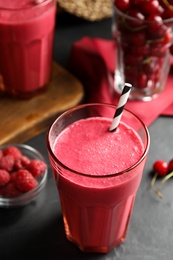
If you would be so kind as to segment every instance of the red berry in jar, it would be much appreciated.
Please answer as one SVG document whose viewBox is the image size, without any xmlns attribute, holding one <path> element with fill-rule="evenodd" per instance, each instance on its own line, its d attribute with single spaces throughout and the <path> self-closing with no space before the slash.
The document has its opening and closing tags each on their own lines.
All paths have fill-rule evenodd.
<svg viewBox="0 0 173 260">
<path fill-rule="evenodd" d="M 152 14 L 148 16 L 146 20 L 148 23 L 148 32 L 152 34 L 153 33 L 155 33 L 155 30 L 159 30 L 163 24 L 163 22 L 162 17 L 156 14 Z"/>
<path fill-rule="evenodd" d="M 155 15 L 155 13 L 159 14 L 160 13 L 159 9 L 160 11 L 159 7 L 160 5 L 158 0 L 149 0 L 147 1 L 141 1 L 141 2 L 140 6 L 142 11 L 145 15 L 149 15 L 154 13 Z"/>
<path fill-rule="evenodd" d="M 141 2 L 145 1 L 143 0 L 132 0 L 130 1 L 133 7 L 133 5 L 136 6 L 137 6 L 141 4 Z"/>
<path fill-rule="evenodd" d="M 142 58 L 140 56 L 136 56 L 129 54 L 125 55 L 124 56 L 124 64 L 127 64 L 132 66 L 136 65 L 141 64 Z"/>
<path fill-rule="evenodd" d="M 165 45 L 163 46 L 160 44 L 153 44 L 151 45 L 150 54 L 151 56 L 160 57 L 165 57 L 165 56 L 168 51 L 167 47 Z"/>
<path fill-rule="evenodd" d="M 162 160 L 160 160 L 156 161 L 153 165 L 153 168 L 154 172 L 158 174 L 158 176 L 163 176 L 167 174 L 168 172 L 168 163 Z"/>
<path fill-rule="evenodd" d="M 130 9 L 125 13 L 128 15 L 133 19 L 130 19 L 126 20 L 126 22 L 128 25 L 129 26 L 133 28 L 135 27 L 139 27 L 143 25 L 143 21 L 145 20 L 145 17 L 139 10 L 135 9 Z"/>
<path fill-rule="evenodd" d="M 114 4 L 121 12 L 125 12 L 130 6 L 130 0 L 114 0 Z"/>
<path fill-rule="evenodd" d="M 141 74 L 140 72 L 138 76 L 137 77 L 137 86 L 136 87 L 140 89 L 146 88 L 147 86 L 147 78 L 146 74 L 145 74 L 141 72 Z"/>
<path fill-rule="evenodd" d="M 148 58 L 144 60 L 143 60 L 142 64 L 142 68 L 144 72 L 148 75 L 153 73 L 156 69 L 157 61 L 158 59 L 155 57 L 150 57 Z"/>
<path fill-rule="evenodd" d="M 170 49 L 170 52 L 173 56 L 173 44 L 172 44 L 169 49 Z"/>
<path fill-rule="evenodd" d="M 128 33 L 123 36 L 124 41 L 125 41 L 129 44 L 134 47 L 139 46 L 145 46 L 147 44 L 146 41 L 146 37 L 145 33 L 144 33 L 140 31 L 141 32 Z"/>
<path fill-rule="evenodd" d="M 173 18 L 173 9 L 171 9 L 167 8 L 169 9 L 164 9 L 164 10 L 162 14 L 162 19 L 164 20 Z"/>
<path fill-rule="evenodd" d="M 121 47 L 123 62 L 121 61 L 119 66 L 124 66 L 120 70 L 124 71 L 125 80 L 130 79 L 131 84 L 135 87 L 140 89 L 140 93 L 146 93 L 145 87 L 147 88 L 149 95 L 158 91 L 164 82 L 161 82 L 163 74 L 167 75 L 167 70 L 160 66 L 163 66 L 162 58 L 167 57 L 169 52 L 169 48 L 172 43 L 173 35 L 172 30 L 173 24 L 170 20 L 166 22 L 163 20 L 167 17 L 173 19 L 173 0 L 169 1 L 169 0 L 114 0 L 115 9 L 117 34 L 116 35 Z M 169 64 L 166 58 L 163 60 Z M 116 13 L 117 8 L 121 11 Z M 122 13 L 125 13 L 124 17 Z M 134 73 L 135 69 L 137 73 Z M 164 73 L 163 68 L 166 72 Z"/>
<path fill-rule="evenodd" d="M 141 56 L 145 58 L 146 56 L 150 54 L 150 48 L 149 44 L 145 43 L 147 44 L 140 46 L 130 46 L 130 53 L 133 53 L 131 54 Z"/>
<path fill-rule="evenodd" d="M 162 43 L 162 45 L 167 45 L 169 47 L 172 43 L 173 36 L 172 29 L 168 28 L 167 28 L 164 35 Z"/>
</svg>

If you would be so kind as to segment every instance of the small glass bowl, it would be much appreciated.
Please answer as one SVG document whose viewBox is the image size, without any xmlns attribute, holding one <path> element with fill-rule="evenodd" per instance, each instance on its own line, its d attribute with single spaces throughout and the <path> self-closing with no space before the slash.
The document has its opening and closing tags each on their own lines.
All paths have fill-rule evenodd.
<svg viewBox="0 0 173 260">
<path fill-rule="evenodd" d="M 48 170 L 47 167 L 45 171 L 38 179 L 37 177 L 38 185 L 38 186 L 31 190 L 18 196 L 14 197 L 9 197 L 1 196 L 0 194 L 0 207 L 15 207 L 22 206 L 26 205 L 35 199 L 40 192 L 41 192 L 45 185 L 47 181 Z M 30 146 L 22 144 L 7 144 L 9 145 L 4 145 L 0 146 L 0 150 L 10 146 L 14 146 L 18 148 L 21 152 L 23 155 L 27 156 L 30 160 L 37 159 L 42 161 L 45 163 L 46 163 L 44 158 L 41 153 L 34 148 Z"/>
</svg>

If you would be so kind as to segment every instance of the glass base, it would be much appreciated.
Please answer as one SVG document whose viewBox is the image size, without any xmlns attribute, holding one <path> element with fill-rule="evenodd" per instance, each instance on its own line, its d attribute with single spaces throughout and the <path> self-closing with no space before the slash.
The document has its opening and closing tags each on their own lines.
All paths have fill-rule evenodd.
<svg viewBox="0 0 173 260">
<path fill-rule="evenodd" d="M 10 90 L 10 92 L 7 88 L 6 93 L 7 95 L 13 98 L 20 99 L 30 99 L 45 92 L 47 89 L 47 85 L 43 85 L 45 86 L 41 87 L 34 91 L 26 91 Z"/>
<path fill-rule="evenodd" d="M 74 239 L 70 239 L 72 238 L 67 236 L 67 239 L 79 248 L 82 252 L 87 253 L 107 253 L 114 249 L 116 247 L 125 242 L 126 238 L 122 238 L 121 240 L 117 242 L 117 244 L 110 245 L 108 248 L 108 246 L 96 247 L 88 246 L 84 246 L 84 247 L 79 245 L 74 241 L 72 240 Z"/>
<path fill-rule="evenodd" d="M 150 82 L 148 82 L 148 87 L 141 89 L 133 87 L 132 88 L 131 93 L 130 91 L 129 99 L 132 100 L 147 101 L 145 102 L 150 101 L 158 97 L 158 96 L 162 91 L 164 87 L 164 84 L 161 85 L 160 83 L 156 84 L 156 85 L 153 89 L 151 88 L 150 90 Z M 113 87 L 116 94 L 121 95 L 125 83 L 124 79 L 120 76 L 120 72 L 119 71 L 115 71 L 114 80 L 114 85 Z M 131 83 L 129 82 L 128 82 L 126 83 Z"/>
<path fill-rule="evenodd" d="M 115 70 L 113 88 L 116 93 L 120 95 L 122 92 L 125 83 L 129 83 L 133 86 L 129 96 L 129 99 L 133 100 L 150 101 L 158 97 L 158 96 L 163 90 L 169 73 L 170 67 L 170 59 L 171 57 L 169 51 L 165 56 L 163 60 L 162 69 L 160 73 L 158 78 L 156 78 L 157 74 L 158 73 L 152 75 L 156 76 L 152 78 L 151 76 L 147 79 L 144 86 L 142 87 L 141 88 L 138 82 L 138 76 L 137 78 L 138 72 L 136 67 L 137 74 L 135 75 L 137 76 L 131 77 L 131 82 L 126 81 L 126 77 L 124 74 L 122 65 L 118 68 Z"/>
</svg>

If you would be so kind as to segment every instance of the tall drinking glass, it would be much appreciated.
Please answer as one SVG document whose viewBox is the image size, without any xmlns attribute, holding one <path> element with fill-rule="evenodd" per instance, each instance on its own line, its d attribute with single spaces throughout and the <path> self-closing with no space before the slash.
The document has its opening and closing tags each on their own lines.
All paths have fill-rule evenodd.
<svg viewBox="0 0 173 260">
<path fill-rule="evenodd" d="M 115 132 L 109 132 L 109 126 L 113 117 L 116 107 L 112 105 L 102 104 L 85 104 L 70 109 L 58 117 L 53 123 L 48 131 L 47 140 L 47 147 L 54 178 L 60 198 L 65 229 L 67 238 L 79 247 L 82 251 L 89 252 L 107 252 L 124 241 L 126 238 L 127 231 L 137 191 L 140 183 L 148 152 L 150 141 L 148 130 L 141 120 L 129 111 L 124 109 L 120 125 Z M 103 129 L 103 139 L 100 138 L 100 129 Z M 118 153 L 113 151 L 119 142 Z M 60 146 L 57 146 L 63 136 L 65 137 Z M 130 144 L 132 140 L 134 140 L 133 149 Z M 124 137 L 128 135 L 129 141 Z M 84 125 L 89 123 L 90 127 Z M 121 171 L 115 170 L 120 168 Z M 76 125 L 78 130 L 76 132 Z M 135 158 L 133 162 L 130 161 Z M 128 165 L 123 166 L 124 163 Z"/>
<path fill-rule="evenodd" d="M 5 91 L 13 97 L 20 98 L 30 98 L 44 91 L 50 79 L 52 66 L 52 60 L 55 19 L 56 4 L 56 0 L 44 0 L 40 1 L 36 0 L 5 0 L 0 0 L 0 74 L 2 78 L 2 81 L 5 87 Z"/>
</svg>

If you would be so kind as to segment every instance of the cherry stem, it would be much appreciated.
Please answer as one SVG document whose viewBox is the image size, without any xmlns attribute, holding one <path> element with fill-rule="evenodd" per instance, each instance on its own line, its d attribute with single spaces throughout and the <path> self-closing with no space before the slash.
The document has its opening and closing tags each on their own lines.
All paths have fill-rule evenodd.
<svg viewBox="0 0 173 260">
<path fill-rule="evenodd" d="M 163 3 L 171 10 L 173 10 L 173 6 L 170 4 L 169 4 L 168 0 L 163 0 Z"/>
<path fill-rule="evenodd" d="M 158 175 L 157 171 L 151 181 L 150 185 L 152 189 L 158 197 L 162 199 L 163 197 L 163 196 L 160 191 L 162 185 L 159 186 L 159 188 L 155 189 L 154 186 L 155 183 Z"/>
<path fill-rule="evenodd" d="M 154 187 L 154 185 L 156 181 L 158 174 L 157 172 L 156 172 L 151 181 L 150 185 L 152 189 L 156 194 L 159 198 L 163 199 L 163 194 L 161 193 L 161 189 L 164 183 L 172 177 L 173 177 L 173 170 L 172 172 L 165 176 L 162 180 L 160 184 L 156 190 Z"/>
<path fill-rule="evenodd" d="M 156 191 L 156 194 L 161 198 L 163 198 L 163 195 L 160 190 L 161 190 L 162 187 L 164 183 L 172 177 L 173 177 L 173 170 L 172 172 L 165 176 L 162 180 Z"/>
<path fill-rule="evenodd" d="M 155 190 L 154 187 L 154 185 L 156 181 L 158 175 L 157 171 L 151 181 L 150 185 L 153 190 Z"/>
</svg>

